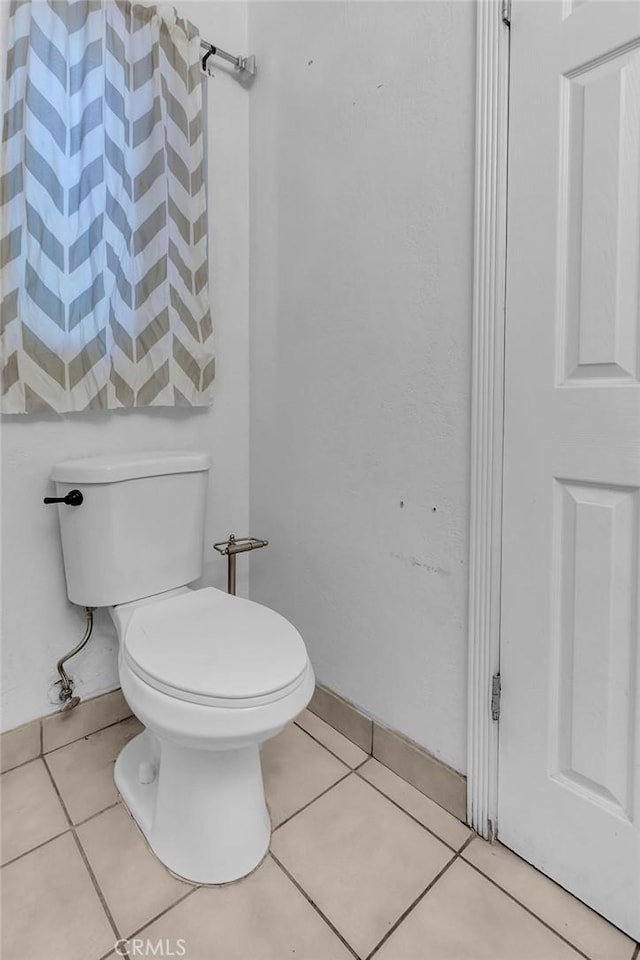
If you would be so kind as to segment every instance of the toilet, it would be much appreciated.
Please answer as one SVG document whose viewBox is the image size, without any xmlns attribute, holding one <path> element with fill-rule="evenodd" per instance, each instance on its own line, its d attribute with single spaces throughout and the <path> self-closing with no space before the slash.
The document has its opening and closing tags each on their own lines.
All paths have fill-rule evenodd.
<svg viewBox="0 0 640 960">
<path fill-rule="evenodd" d="M 115 782 L 126 805 L 158 858 L 177 876 L 197 884 L 219 884 L 238 879 L 257 867 L 269 848 L 271 825 L 264 795 L 259 748 L 303 710 L 313 694 L 315 678 L 303 640 L 290 622 L 266 606 L 208 587 L 193 589 L 188 586 L 202 574 L 205 506 L 210 457 L 204 452 L 178 451 L 91 457 L 58 463 L 51 472 L 59 498 L 77 489 L 83 502 L 58 505 L 68 598 L 83 607 L 108 607 L 119 639 L 118 665 L 122 691 L 133 713 L 146 728 L 122 749 L 115 765 Z"/>
</svg>

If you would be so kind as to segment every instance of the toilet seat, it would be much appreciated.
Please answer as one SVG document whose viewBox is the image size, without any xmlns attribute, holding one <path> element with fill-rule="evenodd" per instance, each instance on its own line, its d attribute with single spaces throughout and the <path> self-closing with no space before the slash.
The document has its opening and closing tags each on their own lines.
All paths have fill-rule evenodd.
<svg viewBox="0 0 640 960">
<path fill-rule="evenodd" d="M 169 696 L 189 702 L 229 708 L 261 705 L 286 697 L 304 681 L 308 665 L 308 656 L 300 634 L 289 622 L 274 611 L 257 603 L 232 596 L 214 588 L 188 591 L 139 606 L 130 616 L 123 639 L 123 655 L 130 668 L 140 679 Z"/>
</svg>

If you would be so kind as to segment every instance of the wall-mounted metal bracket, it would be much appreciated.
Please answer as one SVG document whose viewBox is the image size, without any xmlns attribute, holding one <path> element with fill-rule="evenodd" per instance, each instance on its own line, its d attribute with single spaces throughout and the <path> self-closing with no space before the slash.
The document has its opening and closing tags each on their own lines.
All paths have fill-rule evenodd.
<svg viewBox="0 0 640 960">
<path fill-rule="evenodd" d="M 239 69 L 253 77 L 257 72 L 256 59 L 255 55 L 250 55 L 242 58 Z"/>
<path fill-rule="evenodd" d="M 200 44 L 206 51 L 201 61 L 201 65 L 204 72 L 211 76 L 213 76 L 208 60 L 212 56 L 217 57 L 233 65 L 236 70 L 240 73 L 254 76 L 257 72 L 256 59 L 255 55 L 250 55 L 245 57 L 233 55 L 209 42 L 201 39 Z"/>
<path fill-rule="evenodd" d="M 237 554 L 268 546 L 268 541 L 249 537 L 237 539 L 234 534 L 230 534 L 228 540 L 216 543 L 212 546 L 222 555 L 228 556 L 228 594 L 236 595 L 236 558 Z"/>
</svg>

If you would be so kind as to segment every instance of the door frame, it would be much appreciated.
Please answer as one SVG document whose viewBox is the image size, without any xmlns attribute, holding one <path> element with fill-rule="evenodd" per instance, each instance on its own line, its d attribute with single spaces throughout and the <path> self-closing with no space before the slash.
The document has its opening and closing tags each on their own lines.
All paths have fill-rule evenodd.
<svg viewBox="0 0 640 960">
<path fill-rule="evenodd" d="M 470 535 L 468 658 L 467 769 L 467 817 L 469 825 L 483 837 L 493 840 L 498 830 L 498 724 L 491 716 L 492 677 L 500 671 L 500 637 L 504 404 L 505 313 L 506 297 L 508 119 L 510 28 L 502 16 L 510 14 L 510 0 L 477 0 L 475 174 L 473 279 Z"/>
</svg>

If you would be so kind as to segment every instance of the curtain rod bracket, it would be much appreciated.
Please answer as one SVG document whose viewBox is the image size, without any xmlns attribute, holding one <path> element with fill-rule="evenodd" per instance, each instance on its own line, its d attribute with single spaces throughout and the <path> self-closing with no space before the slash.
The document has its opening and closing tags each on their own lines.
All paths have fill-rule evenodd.
<svg viewBox="0 0 640 960">
<path fill-rule="evenodd" d="M 207 65 L 207 61 L 210 56 L 216 56 L 232 64 L 237 71 L 253 76 L 257 73 L 256 63 L 256 59 L 254 55 L 244 57 L 232 55 L 207 41 L 201 39 L 200 42 L 201 47 L 206 50 L 201 62 L 203 71 L 211 75 Z"/>
<path fill-rule="evenodd" d="M 252 76 L 256 75 L 257 70 L 256 63 L 256 59 L 255 55 L 250 55 L 241 59 L 241 64 L 240 69 L 244 72 Z"/>
</svg>

